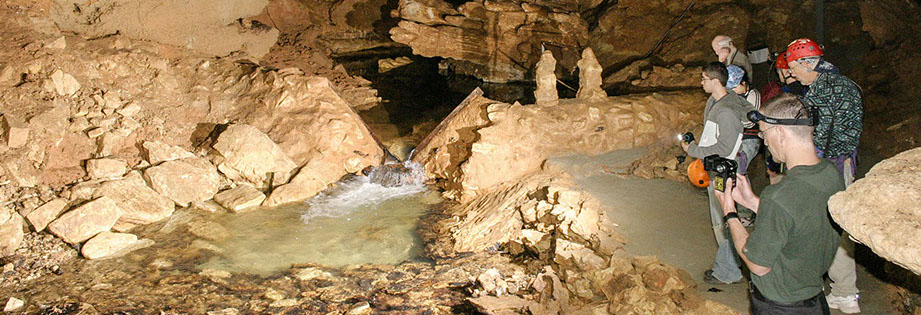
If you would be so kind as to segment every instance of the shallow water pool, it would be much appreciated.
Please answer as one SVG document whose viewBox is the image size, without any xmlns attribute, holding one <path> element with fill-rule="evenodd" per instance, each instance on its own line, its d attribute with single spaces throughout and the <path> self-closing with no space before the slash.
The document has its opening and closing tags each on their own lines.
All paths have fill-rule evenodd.
<svg viewBox="0 0 921 315">
<path fill-rule="evenodd" d="M 315 264 L 335 267 L 360 264 L 395 264 L 408 260 L 418 258 L 422 247 L 415 231 L 419 217 L 433 205 L 441 201 L 438 193 L 429 191 L 421 184 L 387 187 L 370 182 L 368 177 L 356 177 L 341 183 L 335 188 L 305 202 L 295 203 L 272 208 L 257 208 L 241 213 L 224 215 L 215 220 L 229 230 L 232 236 L 214 243 L 221 251 L 198 268 L 264 274 L 285 270 L 293 264 Z"/>
</svg>

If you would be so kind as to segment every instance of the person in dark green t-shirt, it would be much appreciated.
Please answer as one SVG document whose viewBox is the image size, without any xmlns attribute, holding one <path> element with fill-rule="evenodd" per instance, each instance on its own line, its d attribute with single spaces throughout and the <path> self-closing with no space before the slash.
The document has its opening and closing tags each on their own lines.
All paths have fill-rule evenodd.
<svg viewBox="0 0 921 315">
<path fill-rule="evenodd" d="M 719 199 L 737 251 L 751 272 L 751 305 L 754 314 L 830 314 L 823 290 L 823 276 L 828 270 L 838 245 L 839 236 L 832 226 L 827 211 L 827 203 L 830 196 L 844 189 L 844 179 L 832 163 L 817 157 L 812 139 L 814 122 L 808 111 L 796 96 L 783 94 L 762 107 L 760 112 L 753 112 L 761 130 L 760 135 L 775 158 L 788 166 L 787 175 L 779 182 L 764 189 L 760 197 L 754 194 L 747 179 L 743 176 L 727 181 L 725 193 L 716 193 Z M 758 212 L 757 225 L 750 234 L 737 218 L 736 203 Z"/>
</svg>

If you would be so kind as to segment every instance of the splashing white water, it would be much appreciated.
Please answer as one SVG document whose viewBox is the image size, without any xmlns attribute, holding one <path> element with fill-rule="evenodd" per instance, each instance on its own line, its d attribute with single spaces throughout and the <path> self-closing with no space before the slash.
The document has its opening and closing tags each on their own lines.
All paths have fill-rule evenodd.
<svg viewBox="0 0 921 315">
<path fill-rule="evenodd" d="M 319 217 L 328 217 L 335 218 L 344 217 L 375 208 L 383 202 L 391 199 L 415 195 L 427 191 L 423 184 L 425 179 L 421 166 L 415 163 L 408 162 L 403 164 L 384 165 L 373 170 L 369 176 L 357 176 L 340 183 L 338 187 L 325 191 L 307 202 L 309 206 L 308 210 L 300 217 L 305 224 L 309 224 L 312 219 Z"/>
</svg>

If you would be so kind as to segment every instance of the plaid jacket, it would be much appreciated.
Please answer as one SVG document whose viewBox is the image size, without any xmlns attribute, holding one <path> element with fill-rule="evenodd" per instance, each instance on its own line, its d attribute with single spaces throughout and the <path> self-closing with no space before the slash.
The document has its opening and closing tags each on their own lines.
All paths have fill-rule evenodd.
<svg viewBox="0 0 921 315">
<path fill-rule="evenodd" d="M 821 73 L 811 85 L 803 100 L 807 106 L 815 107 L 817 111 L 818 123 L 814 132 L 814 144 L 822 153 L 822 157 L 831 158 L 852 154 L 857 148 L 862 130 L 862 102 L 859 87 L 852 81 L 839 73 L 830 72 Z"/>
</svg>

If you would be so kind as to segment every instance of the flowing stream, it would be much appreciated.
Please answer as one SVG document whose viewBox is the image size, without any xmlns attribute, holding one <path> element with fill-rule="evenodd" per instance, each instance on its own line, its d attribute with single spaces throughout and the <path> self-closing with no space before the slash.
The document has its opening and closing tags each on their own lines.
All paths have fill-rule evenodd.
<svg viewBox="0 0 921 315">
<path fill-rule="evenodd" d="M 253 209 L 242 213 L 222 216 L 218 221 L 232 233 L 231 237 L 215 242 L 222 252 L 203 264 L 199 268 L 265 274 L 283 270 L 293 264 L 310 264 L 337 266 L 371 263 L 378 264 L 396 264 L 419 256 L 421 245 L 415 231 L 418 218 L 433 205 L 441 201 L 439 194 L 428 190 L 424 185 L 425 177 L 419 165 L 389 164 L 376 169 L 368 176 L 355 176 L 342 181 L 332 188 L 307 201 L 270 208 Z"/>
</svg>

